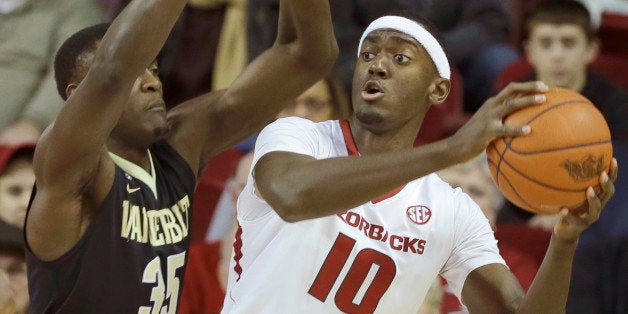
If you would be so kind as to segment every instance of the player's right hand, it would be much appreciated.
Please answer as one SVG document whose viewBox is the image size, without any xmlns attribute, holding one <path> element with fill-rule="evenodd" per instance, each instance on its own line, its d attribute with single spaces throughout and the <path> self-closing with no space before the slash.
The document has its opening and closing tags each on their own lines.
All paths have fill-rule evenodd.
<svg viewBox="0 0 628 314">
<path fill-rule="evenodd" d="M 503 123 L 504 119 L 511 113 L 518 110 L 533 105 L 543 104 L 546 100 L 544 93 L 548 91 L 548 86 L 542 82 L 538 81 L 533 82 L 511 83 L 502 90 L 495 96 L 488 99 L 470 119 L 467 123 L 463 126 L 450 138 L 456 151 L 461 154 L 461 159 L 466 161 L 478 155 L 485 150 L 491 141 L 498 137 L 505 136 L 520 136 L 530 133 L 530 127 L 526 125 L 516 126 L 508 126 Z"/>
</svg>

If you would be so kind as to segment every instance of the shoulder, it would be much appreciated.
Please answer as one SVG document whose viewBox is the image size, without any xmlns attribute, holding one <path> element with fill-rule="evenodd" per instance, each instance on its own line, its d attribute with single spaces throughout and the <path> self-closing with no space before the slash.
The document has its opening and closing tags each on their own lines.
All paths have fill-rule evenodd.
<svg viewBox="0 0 628 314">
<path fill-rule="evenodd" d="M 291 135 L 296 137 L 300 136 L 315 135 L 329 135 L 339 123 L 335 120 L 331 120 L 322 122 L 314 122 L 310 120 L 298 117 L 288 117 L 282 118 L 276 120 L 265 127 L 260 134 L 260 138 L 269 133 L 273 134 L 277 133 Z"/>
<path fill-rule="evenodd" d="M 450 209 L 452 214 L 457 217 L 463 217 L 470 218 L 474 217 L 483 218 L 484 216 L 478 205 L 473 201 L 469 195 L 464 192 L 460 187 L 453 187 L 448 183 L 441 179 L 435 172 L 420 179 L 421 184 L 426 192 L 428 197 L 432 200 L 432 203 L 443 204 L 445 207 Z"/>
<path fill-rule="evenodd" d="M 276 120 L 269 124 L 266 128 L 270 128 L 279 126 L 292 127 L 298 127 L 313 128 L 315 124 L 313 121 L 304 118 L 298 117 L 294 116 L 296 117 L 288 117 L 280 118 Z"/>
<path fill-rule="evenodd" d="M 309 120 L 295 117 L 289 117 L 276 120 L 261 131 L 255 145 L 255 154 L 254 163 L 265 154 L 274 151 L 279 151 L 290 152 L 314 157 L 318 159 L 325 158 L 338 154 L 338 148 L 341 138 L 336 130 L 340 128 L 337 121 L 328 121 L 319 123 L 315 123 Z"/>
<path fill-rule="evenodd" d="M 428 190 L 430 194 L 441 199 L 454 200 L 460 197 L 461 194 L 464 194 L 460 188 L 454 188 L 448 183 L 443 180 L 435 173 L 432 173 L 417 180 L 421 185 L 424 189 Z"/>
</svg>

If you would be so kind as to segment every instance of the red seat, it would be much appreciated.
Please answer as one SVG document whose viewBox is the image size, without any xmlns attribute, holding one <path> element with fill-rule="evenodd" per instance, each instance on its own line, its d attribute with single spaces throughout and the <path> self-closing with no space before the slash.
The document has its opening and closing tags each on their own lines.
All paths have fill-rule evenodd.
<svg viewBox="0 0 628 314">
<path fill-rule="evenodd" d="M 617 14 L 613 13 L 603 13 L 598 34 L 602 44 L 601 51 L 606 54 L 611 54 L 618 57 L 623 57 L 624 59 L 628 59 L 628 46 L 626 43 L 628 36 L 628 15 Z M 625 75 L 625 72 L 621 72 Z"/>
<path fill-rule="evenodd" d="M 192 224 L 191 242 L 195 243 L 204 241 L 204 239 L 214 213 L 215 208 L 225 186 L 226 181 L 234 174 L 239 161 L 244 154 L 235 148 L 231 148 L 224 151 L 213 158 L 207 167 L 197 186 L 194 196 L 194 218 Z"/>
<path fill-rule="evenodd" d="M 221 286 L 219 276 L 219 270 L 221 255 L 221 242 L 213 243 L 195 243 L 190 246 L 185 278 L 183 285 L 178 313 L 183 314 L 219 314 L 222 308 L 225 292 Z"/>
</svg>

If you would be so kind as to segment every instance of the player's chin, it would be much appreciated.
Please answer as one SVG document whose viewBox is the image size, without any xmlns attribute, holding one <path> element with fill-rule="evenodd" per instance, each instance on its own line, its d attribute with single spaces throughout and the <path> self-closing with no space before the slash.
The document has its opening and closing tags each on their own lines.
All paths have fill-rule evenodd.
<svg viewBox="0 0 628 314">
<path fill-rule="evenodd" d="M 168 124 L 166 123 L 164 123 L 153 128 L 153 134 L 156 138 L 161 139 L 165 137 L 168 133 L 170 130 L 170 128 Z"/>
<path fill-rule="evenodd" d="M 368 125 L 373 125 L 378 124 L 384 122 L 384 119 L 382 115 L 373 111 L 369 111 L 364 110 L 356 112 L 356 118 L 362 123 Z"/>
</svg>

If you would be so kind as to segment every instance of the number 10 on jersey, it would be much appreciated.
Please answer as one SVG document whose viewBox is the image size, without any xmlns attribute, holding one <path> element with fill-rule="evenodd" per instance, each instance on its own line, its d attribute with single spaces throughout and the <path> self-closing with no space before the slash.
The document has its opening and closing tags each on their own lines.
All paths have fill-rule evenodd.
<svg viewBox="0 0 628 314">
<path fill-rule="evenodd" d="M 348 313 L 373 313 L 382 297 L 391 284 L 396 273 L 396 267 L 394 261 L 388 256 L 372 249 L 363 249 L 358 252 L 352 263 L 335 296 L 335 304 L 341 310 Z M 308 293 L 324 303 L 347 261 L 356 241 L 343 233 L 340 233 L 328 254 Z M 378 268 L 376 273 L 370 270 L 374 267 Z"/>
</svg>

